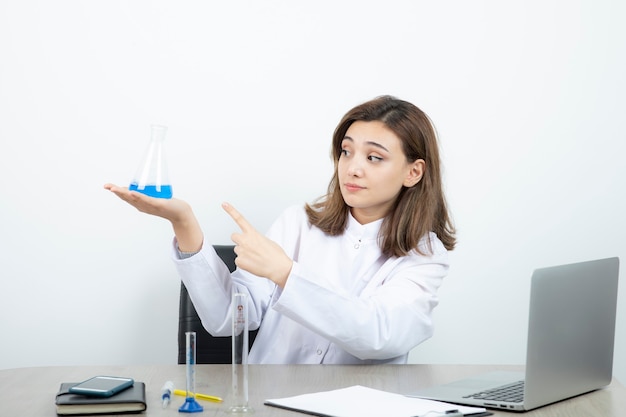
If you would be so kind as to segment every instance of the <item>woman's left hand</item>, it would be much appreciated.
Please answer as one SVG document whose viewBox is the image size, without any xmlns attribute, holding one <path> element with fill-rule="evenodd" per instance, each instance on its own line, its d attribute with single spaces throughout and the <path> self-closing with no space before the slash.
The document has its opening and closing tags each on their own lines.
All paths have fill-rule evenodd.
<svg viewBox="0 0 626 417">
<path fill-rule="evenodd" d="M 267 278 L 282 288 L 285 285 L 293 264 L 293 262 L 278 244 L 258 232 L 234 207 L 227 203 L 223 203 L 222 207 L 231 217 L 241 229 L 241 233 L 233 233 L 231 238 L 235 245 L 235 252 L 237 255 L 235 262 L 237 266 L 255 275 Z"/>
</svg>

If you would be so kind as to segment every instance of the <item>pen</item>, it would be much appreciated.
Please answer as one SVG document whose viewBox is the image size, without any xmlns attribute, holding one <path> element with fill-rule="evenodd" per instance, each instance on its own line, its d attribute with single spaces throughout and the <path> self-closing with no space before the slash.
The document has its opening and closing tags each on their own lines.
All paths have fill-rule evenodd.
<svg viewBox="0 0 626 417">
<path fill-rule="evenodd" d="M 453 409 L 455 410 L 447 410 L 444 415 L 446 417 L 463 417 L 463 412 L 462 414 L 459 410 Z"/>
<path fill-rule="evenodd" d="M 161 390 L 162 406 L 162 408 L 166 408 L 169 405 L 171 397 L 171 394 L 174 387 L 173 382 L 169 381 L 167 381 L 164 385 Z"/>
<path fill-rule="evenodd" d="M 454 409 L 450 410 L 446 410 L 445 412 L 431 411 L 430 411 L 423 415 L 421 417 L 463 417 L 464 415 L 457 409 Z M 419 417 L 421 416 L 413 416 L 415 417 Z"/>
<path fill-rule="evenodd" d="M 205 394 L 195 393 L 195 398 L 215 402 L 222 402 L 223 400 L 222 398 L 215 396 Z M 178 389 L 176 389 L 172 392 L 176 395 L 183 396 L 187 396 L 187 391 Z M 194 395 L 194 392 L 189 394 Z"/>
</svg>

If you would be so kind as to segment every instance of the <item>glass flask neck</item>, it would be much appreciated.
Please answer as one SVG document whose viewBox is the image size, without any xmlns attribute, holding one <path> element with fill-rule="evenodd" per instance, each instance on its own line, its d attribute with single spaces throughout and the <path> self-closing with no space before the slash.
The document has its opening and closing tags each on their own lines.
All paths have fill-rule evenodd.
<svg viewBox="0 0 626 417">
<path fill-rule="evenodd" d="M 151 140 L 157 142 L 162 142 L 165 140 L 165 136 L 167 132 L 167 128 L 166 126 L 156 125 L 151 125 Z"/>
</svg>

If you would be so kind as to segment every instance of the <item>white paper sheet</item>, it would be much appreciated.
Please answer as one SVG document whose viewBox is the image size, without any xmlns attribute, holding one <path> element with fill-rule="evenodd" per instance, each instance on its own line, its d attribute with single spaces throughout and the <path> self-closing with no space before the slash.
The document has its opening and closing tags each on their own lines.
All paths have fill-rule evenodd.
<svg viewBox="0 0 626 417">
<path fill-rule="evenodd" d="M 465 414 L 470 414 L 484 412 L 485 408 L 455 405 L 447 403 L 416 398 L 356 385 L 342 389 L 308 394 L 284 398 L 266 400 L 264 404 L 287 408 L 307 413 L 335 417 L 406 417 L 423 416 L 430 412 L 444 413 L 449 410 L 457 410 Z"/>
</svg>

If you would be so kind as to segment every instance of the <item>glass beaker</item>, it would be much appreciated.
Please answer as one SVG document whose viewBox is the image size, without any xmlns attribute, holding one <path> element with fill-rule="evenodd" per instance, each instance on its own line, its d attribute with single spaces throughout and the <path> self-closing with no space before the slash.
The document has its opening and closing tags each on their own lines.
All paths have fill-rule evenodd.
<svg viewBox="0 0 626 417">
<path fill-rule="evenodd" d="M 151 125 L 151 137 L 142 162 L 130 184 L 129 189 L 140 192 L 152 197 L 163 198 L 171 198 L 173 194 L 168 172 L 165 154 L 164 144 L 167 127 L 158 125 Z"/>
</svg>

